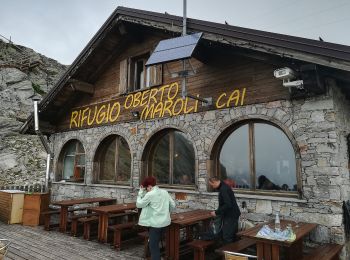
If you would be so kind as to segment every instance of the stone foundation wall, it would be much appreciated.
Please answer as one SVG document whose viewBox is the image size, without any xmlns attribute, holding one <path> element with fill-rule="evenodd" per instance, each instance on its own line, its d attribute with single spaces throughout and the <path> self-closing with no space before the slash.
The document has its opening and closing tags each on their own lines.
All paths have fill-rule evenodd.
<svg viewBox="0 0 350 260">
<path fill-rule="evenodd" d="M 85 147 L 86 157 L 86 184 L 53 183 L 52 188 L 53 199 L 57 200 L 74 197 L 93 196 L 104 196 L 117 198 L 118 202 L 135 201 L 136 191 L 131 187 L 122 187 L 92 184 L 92 164 L 95 151 L 102 140 L 108 135 L 117 134 L 125 138 L 129 145 L 132 156 L 132 186 L 138 188 L 141 171 L 141 162 L 142 154 L 147 143 L 152 136 L 162 129 L 171 127 L 183 131 L 194 147 L 197 161 L 197 191 L 182 191 L 188 193 L 187 200 L 178 202 L 178 210 L 185 210 L 191 208 L 200 208 L 215 209 L 217 205 L 217 194 L 207 192 L 207 177 L 210 173 L 207 167 L 212 149 L 220 134 L 229 126 L 244 119 L 251 118 L 263 119 L 279 125 L 286 133 L 299 151 L 301 160 L 302 197 L 299 199 L 256 195 L 236 194 L 239 202 L 246 201 L 249 210 L 248 218 L 256 223 L 272 219 L 276 212 L 280 212 L 281 218 L 301 220 L 320 224 L 310 237 L 310 243 L 330 242 L 344 244 L 345 240 L 342 221 L 342 201 L 349 198 L 349 174 L 345 161 L 347 156 L 344 147 L 344 130 L 349 131 L 349 117 L 350 109 L 348 103 L 336 87 L 331 84 L 328 94 L 304 100 L 278 101 L 267 103 L 179 116 L 171 118 L 122 123 L 116 125 L 59 133 L 51 137 L 54 153 L 54 169 L 56 169 L 58 156 L 64 144 L 71 139 L 79 139 Z M 137 126 L 136 135 L 131 129 Z M 168 190 L 172 193 L 179 190 Z M 341 256 L 345 259 L 346 253 Z"/>
</svg>

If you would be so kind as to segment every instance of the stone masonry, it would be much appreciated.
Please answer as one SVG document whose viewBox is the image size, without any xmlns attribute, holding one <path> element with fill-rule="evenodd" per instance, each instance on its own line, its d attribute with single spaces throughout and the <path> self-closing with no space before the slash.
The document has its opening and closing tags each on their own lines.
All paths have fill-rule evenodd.
<svg viewBox="0 0 350 260">
<path fill-rule="evenodd" d="M 342 260 L 349 256 L 349 243 L 345 241 L 342 219 L 342 201 L 350 198 L 350 186 L 346 137 L 350 132 L 350 105 L 333 81 L 328 81 L 328 94 L 306 99 L 287 101 L 278 101 L 220 110 L 216 110 L 168 118 L 145 121 L 126 122 L 114 125 L 59 133 L 52 136 L 50 141 L 54 152 L 54 169 L 56 169 L 58 156 L 64 144 L 71 139 L 79 139 L 85 148 L 86 156 L 86 179 L 85 184 L 78 184 L 53 182 L 52 187 L 53 200 L 59 200 L 72 197 L 95 196 L 108 196 L 116 198 L 120 201 L 135 201 L 136 189 L 139 185 L 142 155 L 145 147 L 150 138 L 159 131 L 166 128 L 174 128 L 182 131 L 192 143 L 196 154 L 198 191 L 185 191 L 188 195 L 186 201 L 178 201 L 178 210 L 185 210 L 191 208 L 202 208 L 213 209 L 217 207 L 217 193 L 207 192 L 207 177 L 210 173 L 207 166 L 215 143 L 224 129 L 244 119 L 262 119 L 273 123 L 280 127 L 289 137 L 300 158 L 300 173 L 302 184 L 302 195 L 301 199 L 254 195 L 236 194 L 239 202 L 246 201 L 248 208 L 248 219 L 254 222 L 260 222 L 272 219 L 277 211 L 282 218 L 318 223 L 317 229 L 311 234 L 309 243 L 328 242 L 346 244 L 347 249 L 343 251 Z M 95 151 L 102 140 L 110 134 L 117 134 L 125 138 L 129 145 L 132 156 L 132 187 L 92 184 L 92 164 Z M 137 126 L 137 132 L 130 131 Z M 179 190 L 168 190 L 172 193 Z"/>
</svg>

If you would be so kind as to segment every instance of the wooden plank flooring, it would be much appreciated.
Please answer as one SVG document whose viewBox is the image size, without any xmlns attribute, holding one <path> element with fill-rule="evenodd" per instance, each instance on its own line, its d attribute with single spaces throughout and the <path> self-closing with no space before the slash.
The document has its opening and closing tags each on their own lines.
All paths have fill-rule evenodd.
<svg viewBox="0 0 350 260">
<path fill-rule="evenodd" d="M 15 260 L 48 260 L 52 259 L 75 260 L 119 259 L 122 260 L 126 259 L 131 260 L 142 259 L 143 251 L 143 247 L 142 242 L 132 242 L 126 244 L 123 250 L 118 252 L 112 248 L 111 248 L 109 244 L 102 244 L 95 241 L 88 241 L 55 231 L 45 231 L 42 226 L 38 227 L 30 227 L 19 225 L 7 225 L 1 222 L 0 223 L 0 238 L 8 239 L 12 242 L 10 246 L 9 251 L 5 259 L 8 260 L 12 259 Z"/>
</svg>

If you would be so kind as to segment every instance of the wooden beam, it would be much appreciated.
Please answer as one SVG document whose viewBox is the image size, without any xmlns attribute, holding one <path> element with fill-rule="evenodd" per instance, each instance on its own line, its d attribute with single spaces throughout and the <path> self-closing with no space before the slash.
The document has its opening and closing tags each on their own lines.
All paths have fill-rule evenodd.
<svg viewBox="0 0 350 260">
<path fill-rule="evenodd" d="M 122 23 L 118 25 L 118 30 L 120 35 L 125 35 L 127 33 L 127 29 L 125 25 L 125 24 Z"/>
<path fill-rule="evenodd" d="M 66 116 L 68 112 L 73 106 L 75 104 L 81 99 L 81 96 L 77 93 L 73 93 L 68 99 L 65 103 L 60 109 L 55 111 L 55 114 L 50 121 L 53 125 L 57 125 L 57 123 L 61 120 L 63 116 Z"/>
<path fill-rule="evenodd" d="M 100 63 L 98 67 L 93 73 L 88 76 L 88 81 L 91 82 L 95 82 L 105 68 L 106 69 L 115 59 L 115 58 L 123 52 L 130 42 L 130 35 L 128 34 L 121 38 L 121 39 L 117 45 L 115 47 L 113 51 L 111 51 L 110 55 L 104 59 L 104 61 Z"/>
<path fill-rule="evenodd" d="M 94 85 L 89 83 L 78 80 L 72 79 L 74 80 L 70 80 L 69 83 L 73 90 L 76 91 L 85 93 L 93 95 L 92 94 L 94 93 L 95 87 Z"/>
</svg>

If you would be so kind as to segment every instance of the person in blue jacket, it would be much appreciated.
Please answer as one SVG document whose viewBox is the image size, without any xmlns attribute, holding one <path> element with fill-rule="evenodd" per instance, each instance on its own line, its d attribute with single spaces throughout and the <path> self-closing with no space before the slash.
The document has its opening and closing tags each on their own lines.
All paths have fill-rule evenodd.
<svg viewBox="0 0 350 260">
<path fill-rule="evenodd" d="M 170 215 L 170 211 L 175 208 L 175 203 L 167 191 L 156 186 L 156 178 L 152 176 L 149 176 L 144 179 L 142 183 L 137 197 L 136 206 L 142 209 L 139 219 L 138 224 L 149 228 L 149 247 L 151 255 L 151 260 L 160 260 L 160 250 L 159 245 L 164 227 L 170 225 L 171 221 Z"/>
</svg>

